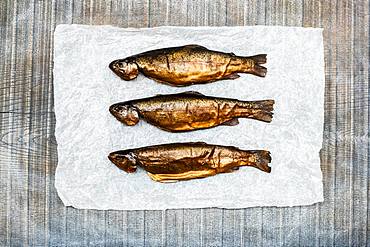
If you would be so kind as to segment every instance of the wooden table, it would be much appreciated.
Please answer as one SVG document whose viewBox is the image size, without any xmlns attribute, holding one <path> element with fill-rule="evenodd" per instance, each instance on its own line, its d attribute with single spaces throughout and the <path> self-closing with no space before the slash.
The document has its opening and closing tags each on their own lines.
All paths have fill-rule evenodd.
<svg viewBox="0 0 370 247">
<path fill-rule="evenodd" d="M 272 246 L 276 245 L 307 246 L 370 246 L 369 223 L 369 120 L 369 1 L 323 1 L 296 1 L 286 0 L 264 1 L 253 0 L 239 1 L 173 1 L 147 0 L 143 1 L 87 0 L 42 1 L 38 0 L 1 0 L 0 5 L 0 112 L 0 246 L 50 245 L 55 246 L 83 246 L 87 245 L 106 246 L 126 245 L 131 246 Z M 55 121 L 53 106 L 53 32 L 56 25 L 61 23 L 96 24 L 109 24 L 122 27 L 148 27 L 164 25 L 220 26 L 249 25 L 278 25 L 316 27 L 324 27 L 326 77 L 324 142 L 321 154 L 325 202 L 310 206 L 287 208 L 251 208 L 236 210 L 211 209 L 152 211 L 108 211 L 80 210 L 64 207 L 54 188 L 54 175 L 58 160 L 57 145 L 54 135 Z"/>
</svg>

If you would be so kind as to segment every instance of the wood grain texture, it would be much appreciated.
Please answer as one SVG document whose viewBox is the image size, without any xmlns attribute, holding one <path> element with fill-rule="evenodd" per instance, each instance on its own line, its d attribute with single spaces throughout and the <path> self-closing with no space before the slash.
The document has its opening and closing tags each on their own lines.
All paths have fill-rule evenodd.
<svg viewBox="0 0 370 247">
<path fill-rule="evenodd" d="M 2 0 L 0 4 L 0 204 L 0 246 L 181 246 L 370 246 L 369 166 L 369 1 L 340 1 L 244 0 L 213 1 L 207 0 L 183 1 L 167 0 L 125 0 L 65 0 L 53 1 L 31 0 Z M 251 208 L 234 210 L 214 209 L 193 209 L 158 211 L 108 211 L 80 210 L 64 207 L 54 188 L 54 176 L 57 163 L 57 144 L 54 137 L 55 119 L 53 108 L 53 34 L 56 24 L 108 24 L 124 27 L 147 27 L 165 25 L 213 26 L 254 25 L 275 25 L 317 27 L 324 27 L 325 65 L 325 111 L 324 142 L 321 154 L 325 202 L 311 206 L 287 208 Z"/>
</svg>

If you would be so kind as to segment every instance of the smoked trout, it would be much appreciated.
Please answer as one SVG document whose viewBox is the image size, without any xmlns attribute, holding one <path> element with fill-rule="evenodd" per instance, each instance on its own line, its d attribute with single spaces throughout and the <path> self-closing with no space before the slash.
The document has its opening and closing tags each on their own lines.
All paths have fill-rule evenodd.
<svg viewBox="0 0 370 247">
<path fill-rule="evenodd" d="M 147 173 L 152 180 L 159 182 L 176 182 L 182 180 L 186 180 L 198 178 L 203 178 L 221 173 L 229 173 L 239 169 L 242 166 L 249 166 L 257 168 L 265 172 L 270 173 L 271 169 L 268 165 L 271 161 L 271 157 L 269 151 L 261 150 L 252 150 L 248 151 L 230 146 L 213 145 L 202 142 L 194 142 L 190 143 L 176 143 L 159 145 L 119 151 L 110 153 L 108 159 L 118 167 L 128 173 L 135 172 L 138 165 L 148 172 Z"/>
<path fill-rule="evenodd" d="M 183 92 L 183 93 L 163 95 L 159 95 L 152 97 L 128 101 L 111 105 L 109 110 L 114 117 L 123 123 L 130 126 L 135 125 L 139 122 L 140 117 L 144 119 L 151 124 L 167 131 L 174 132 L 178 132 L 209 128 L 221 125 L 238 125 L 238 118 L 251 118 L 266 122 L 271 122 L 273 114 L 272 112 L 274 100 L 248 101 L 242 101 L 234 99 L 222 98 L 206 96 L 197 92 Z"/>
<path fill-rule="evenodd" d="M 238 73 L 247 73 L 263 77 L 266 75 L 267 69 L 259 64 L 266 64 L 266 53 L 248 57 L 238 56 L 232 53 L 227 53 L 210 50 L 202 46 L 196 45 L 187 45 L 185 46 L 166 48 L 149 51 L 121 59 L 116 60 L 110 63 L 109 67 L 113 72 L 124 80 L 131 80 L 136 78 L 140 72 L 146 76 L 159 82 L 169 84 L 173 86 L 185 86 L 193 84 L 201 84 L 224 79 L 235 79 L 239 77 Z"/>
</svg>

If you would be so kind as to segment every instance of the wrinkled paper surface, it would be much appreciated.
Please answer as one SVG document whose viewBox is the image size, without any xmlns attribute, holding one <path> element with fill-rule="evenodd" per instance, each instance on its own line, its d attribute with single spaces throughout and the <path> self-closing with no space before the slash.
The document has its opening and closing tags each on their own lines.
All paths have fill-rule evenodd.
<svg viewBox="0 0 370 247">
<path fill-rule="evenodd" d="M 165 27 L 142 29 L 124 29 L 106 26 L 59 25 L 55 31 L 54 70 L 54 86 L 56 125 L 55 133 L 58 145 L 58 162 L 55 185 L 64 205 L 87 209 L 117 209 L 128 210 L 211 207 L 238 208 L 257 206 L 291 206 L 312 204 L 323 200 L 323 192 L 319 153 L 322 145 L 324 110 L 324 66 L 322 29 L 307 28 L 258 26 L 252 27 Z M 141 120 L 138 125 L 131 127 L 122 124 L 109 114 L 108 108 L 111 104 L 132 99 L 185 91 L 197 91 L 206 95 L 251 100 L 272 99 L 276 101 L 273 121 L 269 124 L 251 119 L 239 119 L 240 124 L 236 126 L 221 126 L 210 129 L 184 133 L 168 133 Z M 152 181 L 141 168 L 136 173 L 128 174 L 120 170 L 107 159 L 107 155 L 112 151 L 164 143 L 202 141 L 213 144 L 232 145 L 246 150 L 267 149 L 272 153 L 272 172 L 268 174 L 252 167 L 244 167 L 234 173 L 222 174 L 202 179 L 166 184 Z M 267 77 L 261 78 L 246 74 L 235 80 L 225 80 L 207 84 L 178 88 L 160 84 L 141 75 L 133 81 L 123 81 L 107 67 L 112 60 L 122 58 L 148 50 L 186 44 L 198 44 L 214 50 L 229 52 L 244 56 L 267 53 Z"/>
</svg>

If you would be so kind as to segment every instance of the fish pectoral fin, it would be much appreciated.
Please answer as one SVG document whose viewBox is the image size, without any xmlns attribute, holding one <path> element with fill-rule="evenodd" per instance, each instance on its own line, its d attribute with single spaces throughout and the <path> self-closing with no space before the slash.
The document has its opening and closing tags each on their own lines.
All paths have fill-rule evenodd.
<svg viewBox="0 0 370 247">
<path fill-rule="evenodd" d="M 233 119 L 227 121 L 221 124 L 221 125 L 230 126 L 234 126 L 239 124 L 239 122 L 237 118 L 233 118 Z"/>
<path fill-rule="evenodd" d="M 240 169 L 238 168 L 240 167 L 235 166 L 237 167 L 233 167 L 227 170 L 223 171 L 223 173 L 232 173 Z"/>
<path fill-rule="evenodd" d="M 198 178 L 202 178 L 215 175 L 217 174 L 215 170 L 201 170 L 199 171 L 191 171 L 175 174 L 155 174 L 148 172 L 147 173 L 150 178 L 155 181 L 164 183 L 175 182 L 182 180 L 186 180 Z"/>
<path fill-rule="evenodd" d="M 226 76 L 221 79 L 228 79 L 232 80 L 236 79 L 240 77 L 237 73 L 233 73 L 231 74 Z"/>
<path fill-rule="evenodd" d="M 196 91 L 188 91 L 180 93 L 181 94 L 192 95 L 196 95 L 203 96 L 205 95 L 201 93 Z"/>
</svg>

